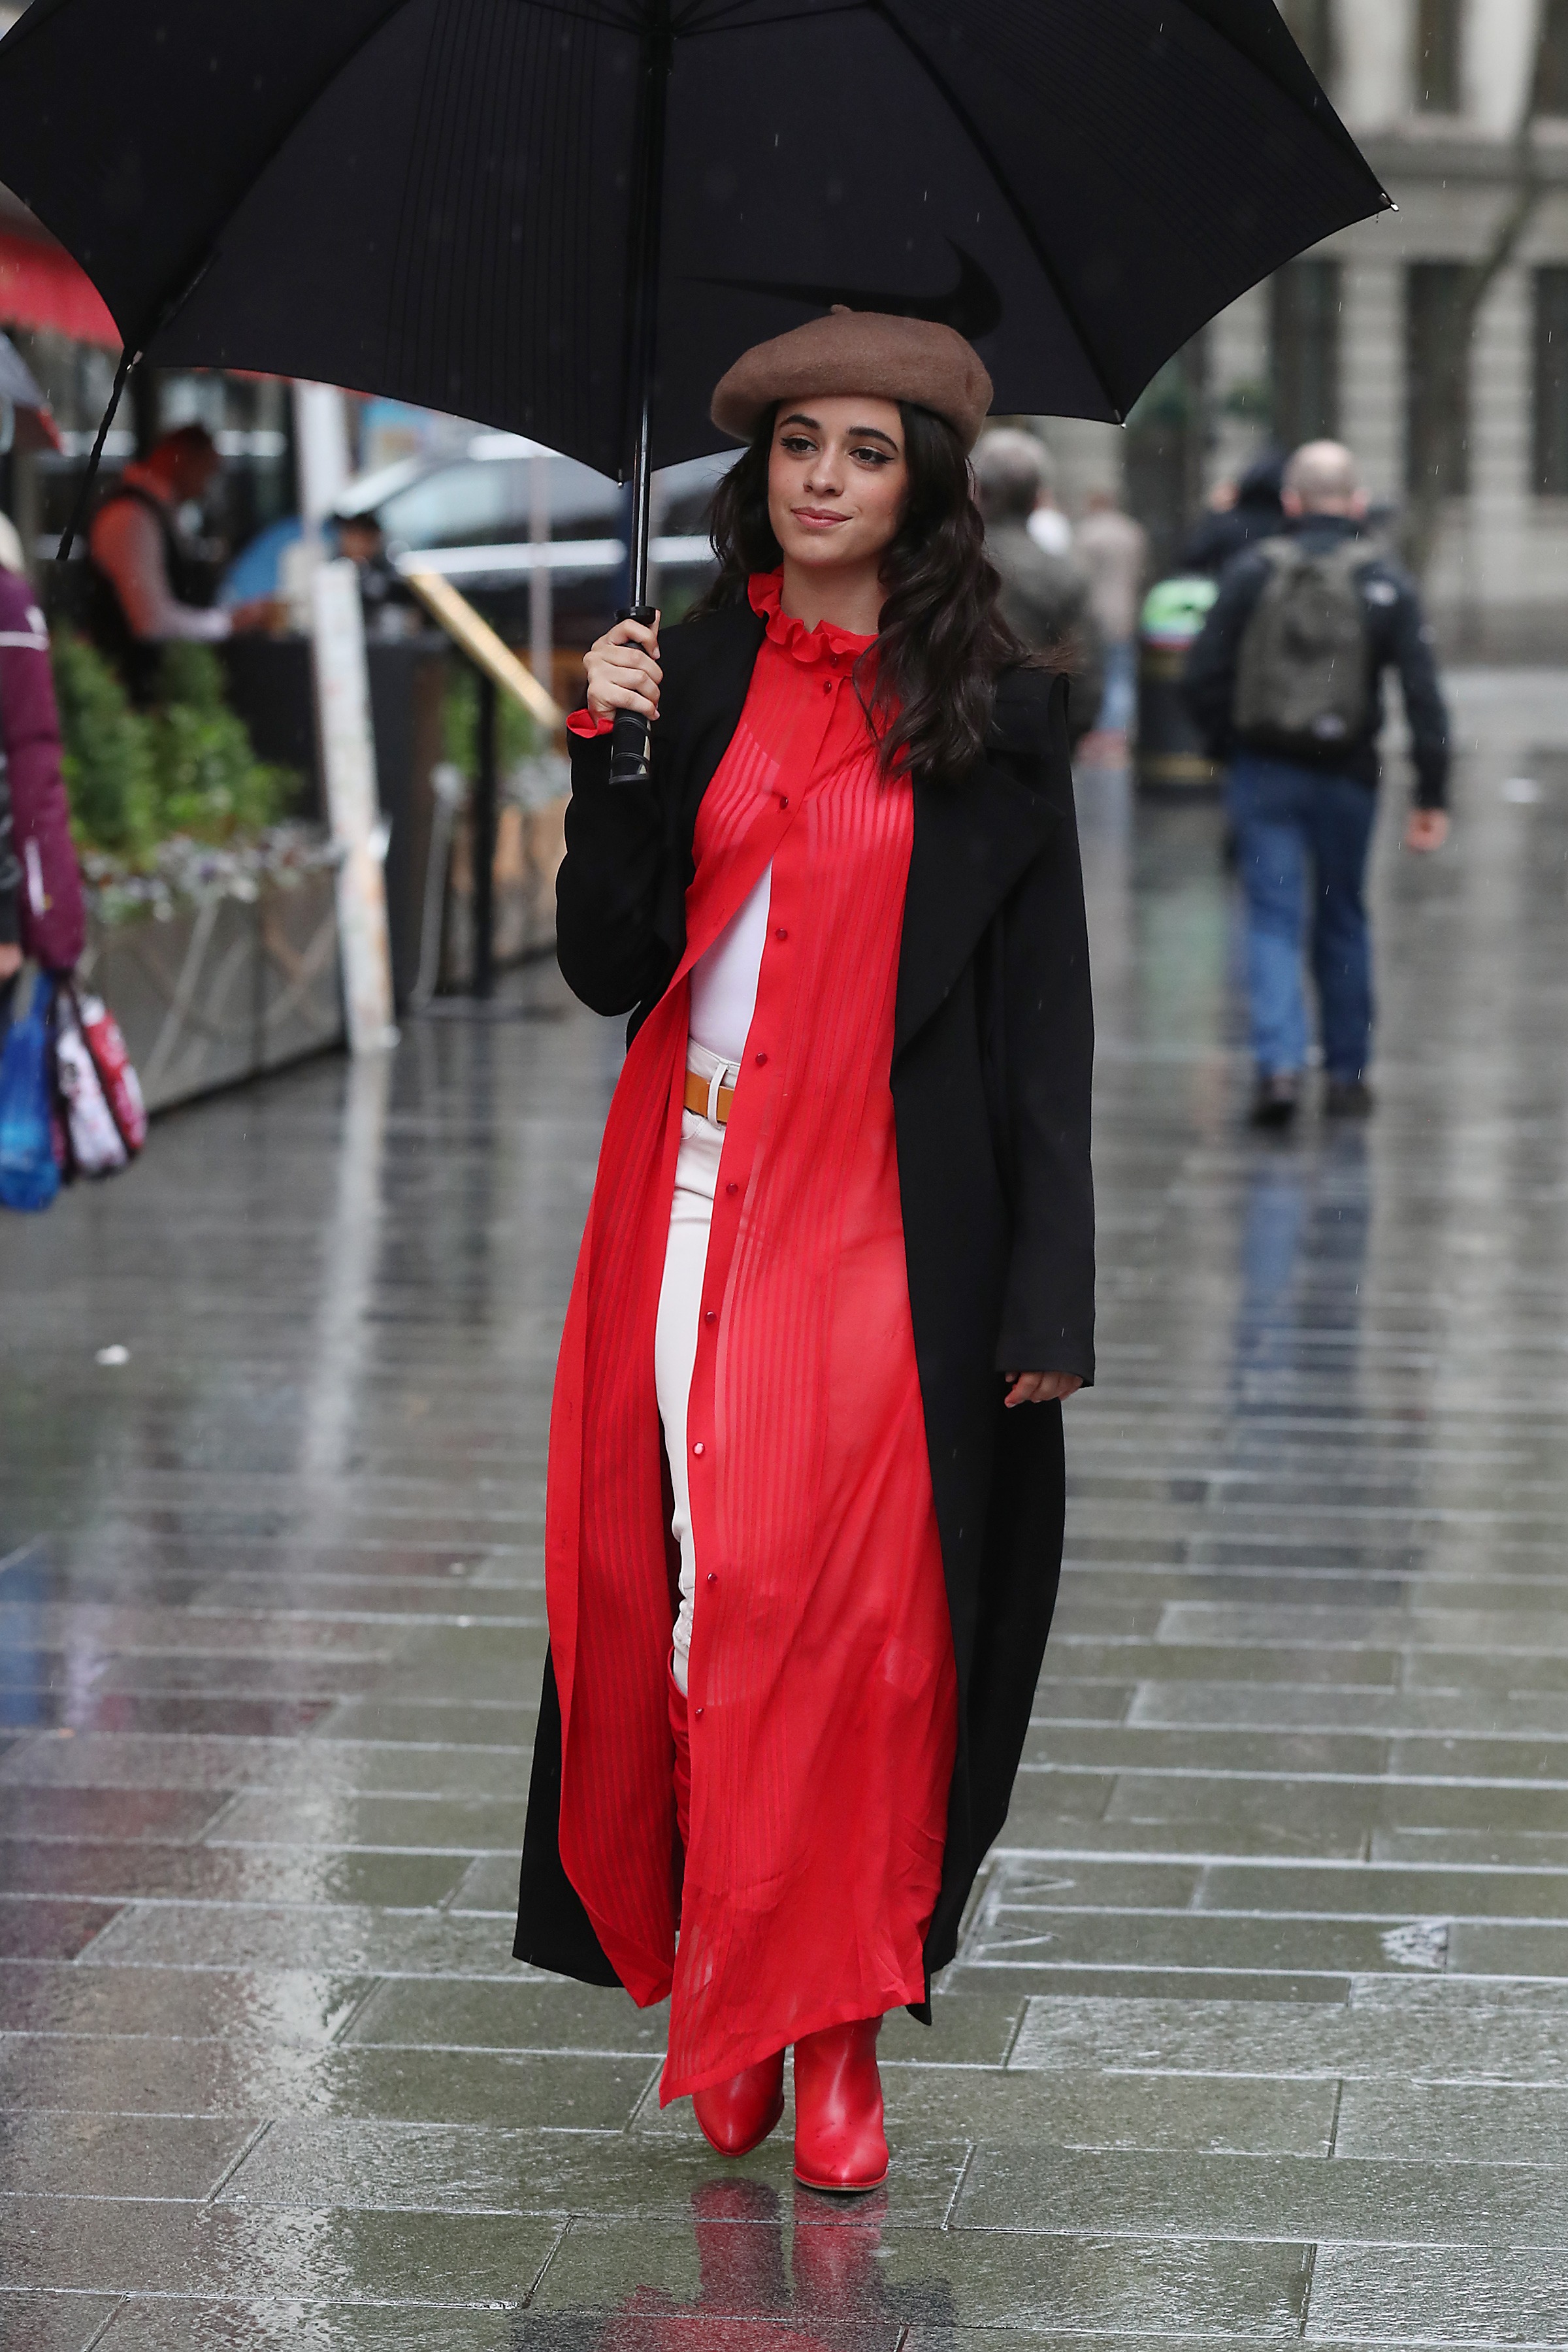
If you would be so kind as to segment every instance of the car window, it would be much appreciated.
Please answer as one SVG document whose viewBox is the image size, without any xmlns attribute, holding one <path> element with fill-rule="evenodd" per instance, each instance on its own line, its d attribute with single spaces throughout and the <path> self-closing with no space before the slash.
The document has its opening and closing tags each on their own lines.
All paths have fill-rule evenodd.
<svg viewBox="0 0 1568 2352">
<path fill-rule="evenodd" d="M 387 499 L 377 511 L 387 540 L 416 548 L 521 541 L 530 538 L 533 489 L 531 459 L 504 457 L 480 460 L 460 459 L 436 470 Z M 624 496 L 614 483 L 571 459 L 554 457 L 549 466 L 552 535 L 556 538 L 595 538 L 616 535 L 621 523 Z"/>
<path fill-rule="evenodd" d="M 531 458 L 500 455 L 483 458 L 462 457 L 437 467 L 387 497 L 375 509 L 388 541 L 415 549 L 516 542 L 531 536 L 532 465 Z M 552 538 L 599 539 L 623 535 L 626 495 L 616 484 L 573 459 L 552 456 L 548 471 Z M 734 452 L 665 468 L 658 478 L 656 508 L 658 530 L 678 533 L 704 530 L 713 487 L 734 460 Z"/>
</svg>

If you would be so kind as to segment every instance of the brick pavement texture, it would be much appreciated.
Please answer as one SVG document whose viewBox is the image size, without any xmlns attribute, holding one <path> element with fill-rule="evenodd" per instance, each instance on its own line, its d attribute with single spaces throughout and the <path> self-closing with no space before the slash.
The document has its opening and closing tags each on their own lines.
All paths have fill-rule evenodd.
<svg viewBox="0 0 1568 2352">
<path fill-rule="evenodd" d="M 1213 808 L 1131 807 L 1120 778 L 1082 779 L 1101 1026 L 1102 1382 L 1071 1408 L 1069 1564 L 1016 1804 L 926 2033 L 900 2015 L 883 2040 L 895 2168 L 887 2191 L 847 2209 L 791 2186 L 787 2135 L 728 2168 L 655 2095 L 663 2019 L 510 1962 L 510 1917 L 543 1629 L 540 1518 L 551 1363 L 618 1041 L 535 969 L 491 1022 L 423 1021 L 385 1066 L 324 1062 L 163 1121 L 132 1176 L 0 1231 L 5 1395 L 0 1456 L 0 2343 L 19 2352 L 1025 2352 L 1025 2347 L 1568 2346 L 1568 1612 L 1564 1543 L 1568 754 L 1568 682 L 1468 679 L 1458 843 L 1431 864 L 1381 849 L 1382 1108 L 1369 1127 L 1247 1134 L 1234 911 Z"/>
</svg>

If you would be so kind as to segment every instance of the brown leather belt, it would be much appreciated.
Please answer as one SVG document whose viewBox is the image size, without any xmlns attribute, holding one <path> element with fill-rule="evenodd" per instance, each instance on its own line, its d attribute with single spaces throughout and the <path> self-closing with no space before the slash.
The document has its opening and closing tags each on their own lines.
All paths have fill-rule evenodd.
<svg viewBox="0 0 1568 2352">
<path fill-rule="evenodd" d="M 684 1102 L 685 1109 L 705 1118 L 710 1117 L 710 1083 L 700 1074 L 689 1069 L 686 1072 Z M 721 1086 L 716 1095 L 717 1124 L 727 1125 L 732 1103 L 734 1088 L 728 1086 Z"/>
</svg>

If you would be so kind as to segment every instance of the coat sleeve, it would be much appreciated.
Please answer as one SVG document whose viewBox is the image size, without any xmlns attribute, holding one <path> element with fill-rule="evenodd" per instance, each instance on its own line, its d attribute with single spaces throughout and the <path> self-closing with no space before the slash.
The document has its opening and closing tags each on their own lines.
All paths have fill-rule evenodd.
<svg viewBox="0 0 1568 2352">
<path fill-rule="evenodd" d="M 21 941 L 28 952 L 47 970 L 68 971 L 79 960 L 85 942 L 85 914 L 79 872 L 69 832 L 69 816 L 61 765 L 61 742 L 46 626 L 27 583 L 12 574 L 0 574 L 0 733 L 4 740 L 12 810 L 15 853 L 21 866 Z"/>
<path fill-rule="evenodd" d="M 1043 709 L 1038 698 L 1010 748 L 1016 772 L 1050 799 L 1058 821 L 1003 911 L 1004 1070 L 1014 1233 L 995 1366 L 999 1371 L 1068 1371 L 1089 1384 L 1094 1377 L 1094 1213 L 1089 1147 L 1093 1025 L 1087 926 L 1067 729 L 1066 694 L 1058 681 Z"/>
<path fill-rule="evenodd" d="M 1391 658 L 1398 669 L 1416 778 L 1414 798 L 1417 807 L 1441 809 L 1447 805 L 1450 753 L 1447 712 L 1437 668 L 1431 631 L 1425 619 L 1415 585 L 1398 573 L 1393 575 L 1400 594 L 1392 613 Z"/>
<path fill-rule="evenodd" d="M 657 777 L 645 786 L 610 785 L 610 735 L 595 736 L 569 735 L 573 790 L 565 818 L 566 854 L 557 879 L 557 951 L 561 971 L 575 994 L 594 1010 L 605 1014 L 627 1013 L 658 992 L 668 974 L 668 952 L 657 926 L 668 853 L 668 831 Z"/>
</svg>

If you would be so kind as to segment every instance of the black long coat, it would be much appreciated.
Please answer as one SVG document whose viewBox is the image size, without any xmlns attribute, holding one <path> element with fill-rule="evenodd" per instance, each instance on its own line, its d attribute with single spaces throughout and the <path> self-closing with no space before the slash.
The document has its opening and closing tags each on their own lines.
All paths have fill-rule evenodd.
<svg viewBox="0 0 1568 2352">
<path fill-rule="evenodd" d="M 1093 1217 L 1089 1142 L 1092 1026 L 1086 929 L 1067 732 L 1065 680 L 1021 669 L 1002 678 L 985 757 L 958 783 L 915 782 L 913 837 L 899 971 L 891 1076 L 910 1307 L 957 1666 L 959 1717 L 942 1889 L 926 1943 L 927 1975 L 953 1958 L 963 1906 L 985 1852 L 1003 1826 L 1026 1730 L 1059 1577 L 1065 1504 L 1060 1406 L 1003 1407 L 1006 1370 L 1058 1370 L 1093 1379 Z M 631 1013 L 633 1032 L 666 988 L 682 955 L 697 809 L 738 724 L 764 625 L 747 605 L 733 604 L 663 633 L 663 682 L 648 787 L 610 788 L 607 738 L 573 741 L 573 790 L 558 894 L 558 954 L 568 984 L 595 1011 Z M 595 1983 L 617 1981 L 558 1859 L 562 1724 L 552 1672 L 547 1661 L 524 1845 L 516 1957 Z"/>
</svg>

